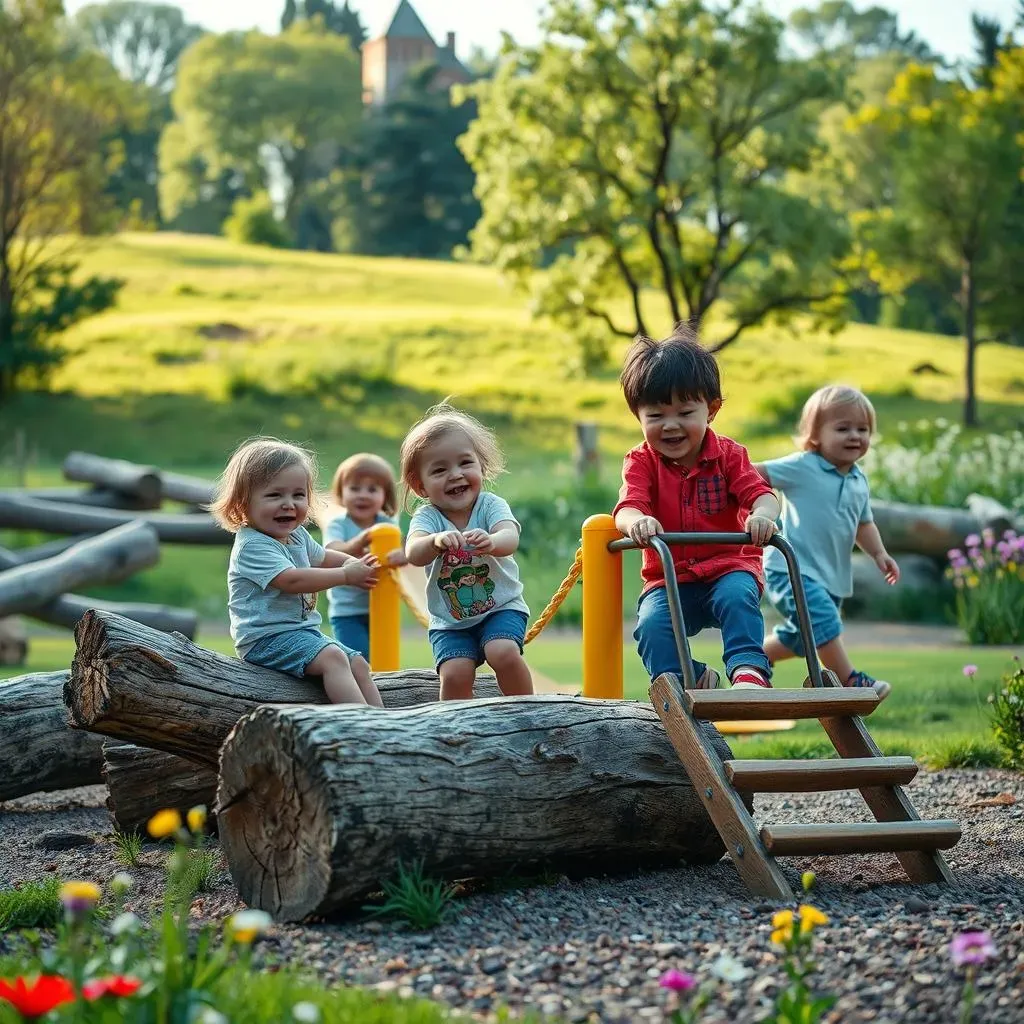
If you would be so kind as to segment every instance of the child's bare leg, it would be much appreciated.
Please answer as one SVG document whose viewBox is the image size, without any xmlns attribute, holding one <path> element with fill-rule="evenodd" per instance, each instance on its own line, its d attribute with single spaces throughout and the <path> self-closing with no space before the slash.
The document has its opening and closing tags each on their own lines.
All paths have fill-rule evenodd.
<svg viewBox="0 0 1024 1024">
<path fill-rule="evenodd" d="M 516 642 L 506 638 L 495 638 L 484 645 L 484 655 L 487 662 L 494 671 L 499 688 L 504 696 L 533 694 L 532 677 Z"/>
<path fill-rule="evenodd" d="M 763 644 L 764 651 L 770 663 L 774 665 L 775 663 L 795 657 L 795 653 L 784 645 L 774 634 L 770 634 L 765 637 Z"/>
<path fill-rule="evenodd" d="M 475 660 L 469 658 L 451 658 L 444 661 L 439 667 L 438 672 L 440 679 L 440 701 L 451 700 L 472 699 L 476 668 Z"/>
<path fill-rule="evenodd" d="M 818 647 L 818 652 L 821 662 L 838 676 L 840 682 L 845 684 L 854 670 L 853 666 L 846 651 L 841 637 L 836 638 Z"/>
<path fill-rule="evenodd" d="M 350 659 L 352 674 L 366 704 L 375 707 L 382 708 L 383 704 L 379 691 L 372 677 L 370 668 L 366 660 L 362 656 Z"/>
<path fill-rule="evenodd" d="M 324 648 L 306 668 L 306 675 L 322 676 L 325 691 L 329 701 L 336 704 L 347 703 L 364 704 L 366 703 L 353 675 L 348 658 L 340 648 L 332 645 Z"/>
</svg>

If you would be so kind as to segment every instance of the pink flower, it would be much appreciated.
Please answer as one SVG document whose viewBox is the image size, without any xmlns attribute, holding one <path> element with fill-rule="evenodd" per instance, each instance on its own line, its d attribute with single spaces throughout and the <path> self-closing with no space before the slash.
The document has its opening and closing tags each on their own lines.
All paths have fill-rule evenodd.
<svg viewBox="0 0 1024 1024">
<path fill-rule="evenodd" d="M 956 967 L 980 965 L 990 958 L 996 955 L 996 948 L 988 932 L 966 932 L 958 935 L 953 939 L 950 945 L 950 955 Z"/>
<path fill-rule="evenodd" d="M 977 674 L 978 670 L 978 666 L 974 664 L 967 664 L 963 666 L 963 675 L 968 678 L 971 678 Z"/>
<path fill-rule="evenodd" d="M 696 985 L 696 981 L 693 976 L 674 969 L 670 969 L 663 974 L 659 982 L 660 986 L 676 992 L 686 992 L 692 990 Z"/>
<path fill-rule="evenodd" d="M 976 534 L 971 534 L 966 537 L 964 542 L 966 547 L 971 548 L 977 548 L 981 543 L 981 538 Z"/>
</svg>

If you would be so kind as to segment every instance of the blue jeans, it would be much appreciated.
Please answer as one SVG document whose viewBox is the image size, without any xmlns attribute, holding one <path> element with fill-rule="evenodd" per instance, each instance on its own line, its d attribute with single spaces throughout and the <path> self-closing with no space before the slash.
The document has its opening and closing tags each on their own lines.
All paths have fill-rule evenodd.
<svg viewBox="0 0 1024 1024">
<path fill-rule="evenodd" d="M 820 647 L 839 637 L 843 630 L 841 616 L 842 599 L 832 594 L 818 581 L 801 574 L 814 640 L 815 647 Z M 806 656 L 797 619 L 795 598 L 788 573 L 771 571 L 766 574 L 766 595 L 773 606 L 783 617 L 784 621 L 773 629 L 774 636 L 786 647 L 798 656 Z"/>
<path fill-rule="evenodd" d="M 708 583 L 686 583 L 678 586 L 687 635 L 691 638 L 705 628 L 718 626 L 722 631 L 725 669 L 730 678 L 737 667 L 746 666 L 758 669 L 769 679 L 772 672 L 763 650 L 764 624 L 760 608 L 759 588 L 753 574 L 736 570 Z M 638 607 L 638 623 L 633 635 L 637 642 L 639 654 L 651 680 L 666 672 L 682 675 L 673 632 L 665 587 L 660 587 L 649 591 L 641 597 Z M 707 665 L 693 660 L 694 678 L 699 680 Z"/>
<path fill-rule="evenodd" d="M 499 609 L 471 626 L 458 629 L 432 629 L 428 631 L 428 638 L 431 644 L 436 669 L 445 661 L 458 658 L 471 659 L 478 666 L 484 663 L 484 648 L 489 642 L 499 639 L 510 639 L 517 643 L 521 655 L 523 650 L 528 618 L 526 612 L 510 609 Z"/>
<path fill-rule="evenodd" d="M 335 639 L 342 645 L 356 650 L 367 660 L 369 660 L 369 615 L 364 615 L 332 616 L 330 622 Z"/>
</svg>

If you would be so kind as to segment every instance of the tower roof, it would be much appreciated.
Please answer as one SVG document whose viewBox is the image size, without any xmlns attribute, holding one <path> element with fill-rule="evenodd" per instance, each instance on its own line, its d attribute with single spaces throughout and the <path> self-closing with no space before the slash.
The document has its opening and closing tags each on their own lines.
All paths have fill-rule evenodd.
<svg viewBox="0 0 1024 1024">
<path fill-rule="evenodd" d="M 400 0 L 399 4 L 389 27 L 384 34 L 386 38 L 424 39 L 433 42 L 433 39 L 409 1 L 410 0 Z"/>
</svg>

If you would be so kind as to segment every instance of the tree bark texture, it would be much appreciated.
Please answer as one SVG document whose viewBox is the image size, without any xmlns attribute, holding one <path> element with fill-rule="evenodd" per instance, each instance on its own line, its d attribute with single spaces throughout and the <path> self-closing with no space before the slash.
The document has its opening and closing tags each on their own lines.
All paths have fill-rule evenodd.
<svg viewBox="0 0 1024 1024">
<path fill-rule="evenodd" d="M 138 498 L 149 508 L 159 508 L 162 488 L 160 473 L 153 467 L 139 465 L 123 460 L 109 458 L 79 451 L 72 451 L 66 457 L 63 466 L 63 474 L 66 479 L 95 485 Z"/>
<path fill-rule="evenodd" d="M 29 611 L 76 587 L 112 582 L 124 579 L 143 569 L 155 565 L 159 560 L 159 542 L 156 532 L 143 522 L 130 523 L 82 542 L 51 558 L 14 568 L 0 574 L 0 616 Z"/>
<path fill-rule="evenodd" d="M 197 506 L 212 503 L 216 489 L 216 483 L 201 478 L 185 475 L 161 471 L 162 495 L 166 499 Z"/>
<path fill-rule="evenodd" d="M 239 722 L 223 746 L 217 804 L 221 845 L 243 901 L 286 921 L 329 914 L 379 889 L 401 863 L 421 862 L 426 875 L 451 879 L 549 868 L 598 873 L 677 863 L 713 863 L 725 853 L 723 845 L 652 707 L 642 703 L 545 695 L 507 699 L 446 703 L 394 712 L 348 706 L 329 708 L 258 708 Z M 731 757 L 725 742 L 704 722 L 724 758 Z"/>
<path fill-rule="evenodd" d="M 102 737 L 71 728 L 67 710 L 62 700 L 62 690 L 68 674 L 63 671 L 18 676 L 0 683 L 0 771 L 0 802 L 37 792 L 102 783 Z"/>
<path fill-rule="evenodd" d="M 872 506 L 875 522 L 890 554 L 921 554 L 945 561 L 949 549 L 961 546 L 965 537 L 978 531 L 981 524 L 969 510 L 943 507 L 924 507 L 892 502 L 873 500 Z"/>
</svg>

